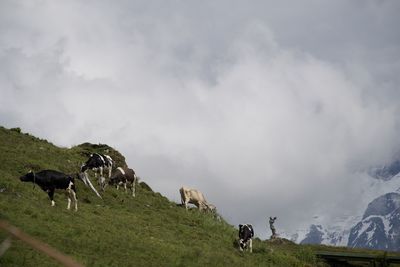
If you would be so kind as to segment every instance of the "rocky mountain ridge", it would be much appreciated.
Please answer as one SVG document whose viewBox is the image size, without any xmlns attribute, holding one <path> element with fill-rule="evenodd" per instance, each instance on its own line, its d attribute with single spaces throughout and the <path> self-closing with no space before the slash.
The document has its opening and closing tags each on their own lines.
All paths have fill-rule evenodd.
<svg viewBox="0 0 400 267">
<path fill-rule="evenodd" d="M 390 164 L 376 168 L 372 168 L 368 171 L 371 181 L 368 185 L 369 187 L 363 190 L 365 197 L 370 199 L 365 211 L 346 217 L 341 220 L 330 225 L 313 224 L 302 234 L 303 238 L 299 239 L 300 235 L 294 235 L 292 240 L 298 243 L 305 244 L 321 244 L 339 246 L 346 246 L 356 248 L 361 248 L 378 249 L 392 251 L 400 251 L 400 160 L 396 159 Z"/>
</svg>

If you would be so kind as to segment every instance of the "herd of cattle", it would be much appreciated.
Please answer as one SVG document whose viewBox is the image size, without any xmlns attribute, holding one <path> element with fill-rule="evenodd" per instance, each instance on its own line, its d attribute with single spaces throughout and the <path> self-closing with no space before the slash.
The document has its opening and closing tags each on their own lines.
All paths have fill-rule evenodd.
<svg viewBox="0 0 400 267">
<path fill-rule="evenodd" d="M 20 177 L 20 180 L 24 182 L 31 182 L 38 185 L 43 191 L 47 192 L 51 202 L 51 206 L 55 206 L 54 196 L 55 190 L 60 190 L 66 194 L 68 199 L 67 209 L 69 210 L 73 201 L 75 210 L 78 211 L 75 178 L 79 179 L 87 186 L 91 188 L 98 197 L 102 198 L 89 179 L 88 170 L 93 170 L 96 179 L 99 172 L 98 184 L 101 190 L 105 192 L 106 184 L 116 186 L 117 190 L 123 185 L 126 193 L 129 186 L 131 188 L 132 196 L 135 197 L 135 186 L 138 180 L 134 170 L 126 167 L 117 167 L 113 173 L 114 162 L 110 156 L 97 153 L 93 153 L 81 167 L 80 172 L 74 175 L 70 175 L 54 170 L 43 170 L 36 173 L 32 171 Z M 189 203 L 193 204 L 201 211 L 216 212 L 216 207 L 207 202 L 203 194 L 198 190 L 185 187 L 181 187 L 179 191 L 181 196 L 181 203 L 187 210 Z M 239 224 L 239 249 L 242 251 L 247 248 L 252 252 L 252 240 L 254 233 L 252 225 L 248 224 Z M 103 175 L 103 171 L 108 171 L 108 183 Z"/>
</svg>

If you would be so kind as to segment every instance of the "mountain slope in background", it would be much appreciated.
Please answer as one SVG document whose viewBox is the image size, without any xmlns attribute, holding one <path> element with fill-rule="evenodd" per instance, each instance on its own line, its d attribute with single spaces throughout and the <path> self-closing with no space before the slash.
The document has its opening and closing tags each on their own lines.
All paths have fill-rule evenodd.
<svg viewBox="0 0 400 267">
<path fill-rule="evenodd" d="M 394 251 L 400 251 L 400 196 L 399 192 L 400 184 L 400 159 L 395 159 L 392 163 L 379 168 L 374 168 L 369 171 L 370 177 L 370 181 L 361 185 L 364 186 L 363 193 L 359 201 L 369 200 L 368 205 L 364 213 L 355 214 L 340 221 L 327 226 L 317 225 L 311 225 L 305 236 L 302 240 L 293 240 L 302 244 L 325 244 L 339 246 L 345 246 L 361 248 L 380 249 Z M 347 219 L 348 223 L 342 223 Z"/>
<path fill-rule="evenodd" d="M 400 172 L 400 159 L 395 158 L 391 163 L 380 167 L 376 167 L 372 168 L 371 169 L 368 173 L 373 177 L 377 179 L 385 180 L 386 181 L 391 179 Z"/>
<path fill-rule="evenodd" d="M 320 225 L 316 225 L 312 224 L 309 229 L 304 239 L 300 241 L 300 244 L 319 244 L 337 246 L 346 246 L 347 242 L 348 232 L 347 230 L 341 231 L 341 229 L 326 229 L 322 226 Z"/>
<path fill-rule="evenodd" d="M 368 206 L 363 216 L 363 219 L 352 228 L 349 237 L 348 246 L 355 247 L 377 249 L 396 251 L 400 251 L 400 194 L 396 193 L 388 193 L 372 201 Z"/>
</svg>

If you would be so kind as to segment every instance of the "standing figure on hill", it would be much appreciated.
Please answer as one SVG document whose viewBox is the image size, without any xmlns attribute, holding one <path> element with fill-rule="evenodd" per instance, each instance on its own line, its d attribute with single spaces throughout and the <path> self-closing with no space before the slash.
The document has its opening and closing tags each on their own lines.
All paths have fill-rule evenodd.
<svg viewBox="0 0 400 267">
<path fill-rule="evenodd" d="M 269 221 L 270 228 L 272 232 L 271 239 L 275 239 L 277 236 L 275 226 L 273 225 L 275 221 L 278 218 L 276 217 L 271 218 L 270 216 Z"/>
</svg>

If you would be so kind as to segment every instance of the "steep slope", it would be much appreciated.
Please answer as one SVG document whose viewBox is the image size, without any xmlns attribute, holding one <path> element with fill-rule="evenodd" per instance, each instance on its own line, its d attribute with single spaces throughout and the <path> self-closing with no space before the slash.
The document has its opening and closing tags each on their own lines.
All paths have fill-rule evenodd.
<svg viewBox="0 0 400 267">
<path fill-rule="evenodd" d="M 392 162 L 386 165 L 378 167 L 371 168 L 371 170 L 369 170 L 369 174 L 373 177 L 377 179 L 386 180 L 386 181 L 391 179 L 400 172 L 400 155 L 397 155 L 392 161 Z"/>
<path fill-rule="evenodd" d="M 311 248 L 292 244 L 274 244 L 255 239 L 253 245 L 254 254 L 240 253 L 236 247 L 237 230 L 222 219 L 220 220 L 209 214 L 200 213 L 196 210 L 186 211 L 160 194 L 153 192 L 146 184 L 141 183 L 137 190 L 137 198 L 108 187 L 101 200 L 78 180 L 77 187 L 79 212 L 66 211 L 66 200 L 64 195 L 55 195 L 56 207 L 51 207 L 47 195 L 39 188 L 30 183 L 23 183 L 17 178 L 29 170 L 53 169 L 69 173 L 76 173 L 89 152 L 106 152 L 118 158 L 116 150 L 104 145 L 83 144 L 70 149 L 57 147 L 46 141 L 21 132 L 17 129 L 10 130 L 0 127 L 0 219 L 4 219 L 35 237 L 66 253 L 87 266 L 245 266 L 312 266 L 317 263 Z M 54 261 L 39 253 L 20 241 L 14 240 L 12 247 L 0 258 L 0 266 L 59 266 Z M 126 161 L 120 154 L 118 166 Z M 0 241 L 6 237 L 5 232 L 0 231 Z"/>
<path fill-rule="evenodd" d="M 306 236 L 301 242 L 301 244 L 322 244 L 323 240 L 324 232 L 325 232 L 321 225 L 316 225 L 312 224 L 310 227 L 309 231 L 306 235 Z"/>
<path fill-rule="evenodd" d="M 372 201 L 368 206 L 363 216 L 363 219 L 352 228 L 350 233 L 348 246 L 352 247 L 357 247 L 387 250 L 396 251 L 400 251 L 400 194 L 396 193 L 388 193 Z"/>
</svg>

